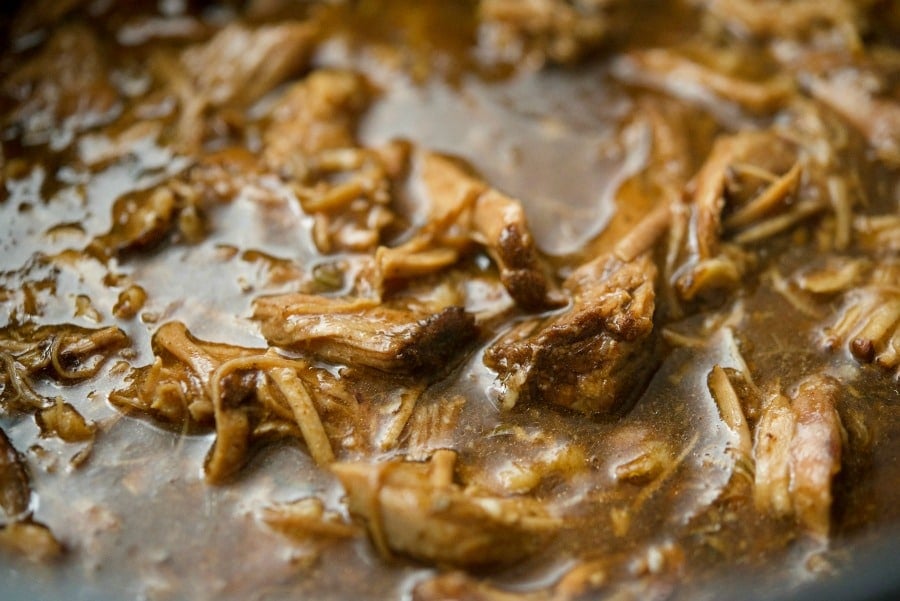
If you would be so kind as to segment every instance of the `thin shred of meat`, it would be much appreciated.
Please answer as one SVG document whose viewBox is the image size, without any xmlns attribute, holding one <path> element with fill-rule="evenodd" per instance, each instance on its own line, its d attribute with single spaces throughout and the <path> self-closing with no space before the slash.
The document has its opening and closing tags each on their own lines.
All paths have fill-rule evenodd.
<svg viewBox="0 0 900 601">
<path fill-rule="evenodd" d="M 33 388 L 32 378 L 45 377 L 61 382 L 74 382 L 94 377 L 113 354 L 127 346 L 131 342 L 121 329 L 114 327 L 92 329 L 68 324 L 63 326 L 35 326 L 31 323 L 5 329 L 0 336 L 0 392 L 0 400 L 7 408 L 32 412 L 50 408 L 55 401 L 38 394 Z"/>
<path fill-rule="evenodd" d="M 796 419 L 788 399 L 784 395 L 776 394 L 764 405 L 761 416 L 756 428 L 753 452 L 756 466 L 754 488 L 754 499 L 756 508 L 763 512 L 769 512 L 777 516 L 784 516 L 793 514 L 793 504 L 790 491 L 791 483 L 791 445 L 794 434 Z"/>
<path fill-rule="evenodd" d="M 791 485 L 792 500 L 799 524 L 813 536 L 820 539 L 827 539 L 830 530 L 833 493 L 832 481 L 841 468 L 842 426 L 836 406 L 841 393 L 841 387 L 838 381 L 828 376 L 816 375 L 808 378 L 801 382 L 793 399 L 792 406 L 795 422 L 794 434 L 790 446 L 792 480 Z"/>
<path fill-rule="evenodd" d="M 359 534 L 358 529 L 352 524 L 346 522 L 339 513 L 326 509 L 321 499 L 314 497 L 307 497 L 293 502 L 274 504 L 263 509 L 260 518 L 270 527 L 293 538 L 304 540 L 340 539 L 352 537 Z"/>
<path fill-rule="evenodd" d="M 682 300 L 691 300 L 712 291 L 733 289 L 741 283 L 743 277 L 759 260 L 752 246 L 830 211 L 835 216 L 830 243 L 834 248 L 845 248 L 850 242 L 850 214 L 856 200 L 848 189 L 836 190 L 832 182 L 849 178 L 834 151 L 822 152 L 820 143 L 814 144 L 807 138 L 805 129 L 814 125 L 799 119 L 773 129 L 744 131 L 718 137 L 706 161 L 688 187 L 689 204 L 684 211 L 674 212 L 682 222 L 680 226 L 684 233 L 681 249 L 675 249 L 671 281 Z M 813 121 L 815 116 L 803 113 Z"/>
<path fill-rule="evenodd" d="M 527 224 L 524 210 L 520 202 L 491 189 L 479 197 L 475 204 L 472 218 L 477 240 L 483 243 L 499 268 L 501 282 L 519 306 L 528 311 L 539 310 L 563 304 L 564 300 L 550 288 L 551 279 L 538 257 L 534 241 Z"/>
</svg>

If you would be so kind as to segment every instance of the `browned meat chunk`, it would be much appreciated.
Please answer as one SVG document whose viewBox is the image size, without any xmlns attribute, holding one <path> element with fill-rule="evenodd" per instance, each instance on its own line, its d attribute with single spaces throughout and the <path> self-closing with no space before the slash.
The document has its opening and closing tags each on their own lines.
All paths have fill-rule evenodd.
<svg viewBox="0 0 900 601">
<path fill-rule="evenodd" d="M 176 213 L 176 197 L 168 187 L 160 187 L 151 190 L 141 191 L 123 196 L 116 201 L 112 213 L 112 227 L 108 233 L 95 239 L 94 248 L 101 253 L 117 253 L 151 247 L 160 242 L 172 227 Z"/>
<path fill-rule="evenodd" d="M 792 408 L 796 424 L 790 447 L 792 475 L 791 492 L 795 511 L 800 525 L 814 536 L 823 539 L 827 538 L 830 530 L 830 513 L 832 502 L 832 480 L 841 467 L 842 427 L 836 406 L 840 393 L 840 384 L 832 378 L 825 376 L 813 376 L 802 381 L 794 397 Z"/>
<path fill-rule="evenodd" d="M 256 300 L 254 318 L 261 322 L 262 333 L 272 344 L 303 350 L 335 363 L 368 367 L 390 372 L 411 373 L 430 373 L 445 367 L 447 362 L 460 353 L 478 334 L 473 317 L 459 307 L 448 307 L 436 313 L 427 314 L 405 309 L 394 309 L 365 299 L 337 300 L 311 295 L 296 294 Z"/>
<path fill-rule="evenodd" d="M 641 391 L 654 367 L 653 317 L 655 306 L 654 282 L 657 268 L 647 254 L 625 263 L 614 257 L 603 256 L 582 266 L 567 279 L 564 286 L 572 295 L 572 305 L 564 312 L 546 319 L 526 322 L 501 339 L 485 352 L 485 364 L 498 371 L 498 377 L 505 387 L 503 403 L 510 407 L 518 399 L 556 404 L 589 414 L 613 412 Z"/>
<path fill-rule="evenodd" d="M 475 205 L 473 216 L 473 222 L 478 238 L 482 240 L 499 268 L 501 282 L 516 302 L 525 310 L 539 310 L 562 304 L 563 300 L 549 289 L 549 280 L 538 258 L 533 238 L 528 228 L 523 208 L 520 203 L 494 190 L 490 190 L 479 198 Z"/>
<path fill-rule="evenodd" d="M 456 453 L 444 449 L 436 452 L 428 463 L 393 461 L 377 464 L 355 463 L 337 463 L 331 467 L 347 491 L 350 513 L 365 521 L 370 535 L 378 550 L 388 556 L 397 552 L 432 564 L 483 567 L 513 563 L 536 551 L 560 522 L 548 512 L 546 504 L 524 497 L 505 498 L 490 496 L 453 482 Z"/>
<path fill-rule="evenodd" d="M 459 161 L 434 153 L 427 153 L 423 160 L 422 177 L 432 205 L 430 227 L 406 246 L 413 252 L 423 253 L 426 239 L 429 246 L 448 247 L 451 251 L 459 250 L 466 240 L 470 239 L 484 245 L 497 265 L 501 280 L 512 298 L 525 310 L 539 310 L 561 305 L 563 301 L 555 291 L 535 244 L 521 203 L 497 191 L 472 174 Z"/>
</svg>

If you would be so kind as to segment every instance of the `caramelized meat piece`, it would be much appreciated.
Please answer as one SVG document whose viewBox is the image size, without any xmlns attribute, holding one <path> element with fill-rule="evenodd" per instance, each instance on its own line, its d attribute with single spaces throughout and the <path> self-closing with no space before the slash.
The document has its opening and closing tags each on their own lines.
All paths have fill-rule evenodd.
<svg viewBox="0 0 900 601">
<path fill-rule="evenodd" d="M 431 202 L 431 221 L 423 233 L 406 246 L 411 251 L 422 253 L 425 240 L 432 246 L 448 247 L 454 251 L 460 250 L 468 238 L 485 246 L 500 271 L 500 278 L 512 298 L 524 309 L 531 311 L 544 309 L 561 305 L 563 301 L 555 291 L 535 244 L 521 203 L 497 191 L 470 173 L 455 159 L 429 152 L 423 159 L 422 177 Z"/>
<path fill-rule="evenodd" d="M 842 426 L 836 407 L 840 392 L 840 384 L 832 378 L 825 376 L 812 376 L 800 383 L 792 405 L 795 421 L 794 434 L 790 445 L 792 478 L 791 489 L 794 508 L 800 525 L 818 539 L 827 539 L 830 528 L 830 513 L 832 502 L 832 480 L 841 469 Z"/>
<path fill-rule="evenodd" d="M 450 450 L 436 451 L 429 463 L 404 462 L 395 460 L 377 464 L 353 463 L 336 463 L 331 467 L 347 491 L 350 513 L 365 521 L 374 544 L 384 554 L 398 553 L 431 563 L 472 567 L 513 563 L 534 552 L 559 524 L 559 520 L 548 513 L 546 505 L 529 498 L 503 498 L 488 496 L 453 482 L 453 476 L 456 454 Z"/>
<path fill-rule="evenodd" d="M 533 239 L 527 225 L 523 209 L 520 203 L 494 190 L 489 190 L 477 200 L 473 214 L 473 223 L 478 237 L 487 246 L 489 253 L 499 267 L 501 281 L 509 293 L 523 309 L 533 311 L 562 304 L 562 298 L 551 293 L 546 273 L 538 258 Z"/>
<path fill-rule="evenodd" d="M 152 247 L 159 242 L 171 229 L 176 213 L 176 198 L 172 191 L 166 186 L 125 195 L 115 202 L 112 213 L 112 227 L 108 233 L 98 238 L 95 243 L 99 250 L 115 253 Z"/>
<path fill-rule="evenodd" d="M 602 256 L 580 267 L 563 284 L 572 295 L 572 305 L 564 312 L 541 321 L 528 321 L 503 337 L 485 352 L 485 364 L 496 370 L 505 390 L 503 403 L 511 407 L 518 399 L 556 404 L 588 414 L 610 413 L 635 397 L 642 390 L 655 366 L 655 338 L 653 331 L 656 268 L 649 255 L 645 254 L 626 264 L 614 257 Z"/>
<path fill-rule="evenodd" d="M 459 307 L 448 307 L 434 314 L 423 314 L 412 310 L 394 309 L 365 299 L 337 300 L 312 295 L 294 294 L 256 300 L 254 318 L 261 322 L 262 333 L 272 344 L 306 351 L 334 363 L 375 368 L 383 371 L 405 373 L 429 373 L 440 369 L 474 340 L 478 332 L 472 316 Z"/>
</svg>

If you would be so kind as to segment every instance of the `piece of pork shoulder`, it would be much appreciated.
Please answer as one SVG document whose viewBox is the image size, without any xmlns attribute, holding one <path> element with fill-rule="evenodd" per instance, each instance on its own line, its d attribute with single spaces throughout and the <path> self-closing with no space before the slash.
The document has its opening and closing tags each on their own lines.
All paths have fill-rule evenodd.
<svg viewBox="0 0 900 601">
<path fill-rule="evenodd" d="M 841 468 L 841 452 L 844 435 L 841 422 L 836 406 L 841 390 L 839 382 L 830 376 L 818 374 L 803 379 L 790 401 L 780 394 L 772 397 L 764 406 L 756 429 L 753 453 L 756 466 L 754 489 L 754 498 L 757 509 L 778 517 L 794 517 L 804 532 L 821 541 L 827 540 L 830 529 L 830 515 L 833 497 L 832 487 L 834 478 Z"/>
<path fill-rule="evenodd" d="M 483 245 L 496 264 L 504 287 L 519 306 L 528 311 L 542 310 L 560 306 L 564 301 L 558 293 L 536 246 L 521 202 L 492 188 L 459 161 L 447 156 L 429 152 L 423 155 L 421 173 L 430 204 L 429 222 L 411 242 L 410 246 L 422 247 L 418 252 L 428 249 L 443 248 L 459 251 L 470 241 Z"/>
<path fill-rule="evenodd" d="M 642 390 L 654 368 L 657 344 L 653 326 L 656 267 L 647 252 L 629 261 L 623 261 L 614 255 L 604 255 L 578 268 L 563 284 L 572 296 L 572 305 L 564 311 L 541 320 L 531 320 L 518 326 L 491 346 L 485 353 L 485 363 L 497 372 L 504 389 L 501 401 L 507 408 L 519 401 L 552 403 L 588 414 L 608 414 L 623 406 Z"/>
<path fill-rule="evenodd" d="M 448 450 L 435 451 L 430 461 L 424 463 L 393 460 L 381 463 L 336 463 L 330 467 L 346 489 L 349 512 L 365 522 L 374 544 L 384 556 L 399 554 L 433 564 L 466 567 L 487 567 L 511 564 L 538 550 L 560 524 L 560 520 L 549 513 L 545 504 L 531 498 L 492 496 L 453 481 L 456 453 Z"/>
<path fill-rule="evenodd" d="M 450 306 L 431 314 L 409 309 L 389 307 L 369 299 L 336 299 L 298 293 L 257 299 L 254 305 L 254 318 L 260 322 L 262 333 L 270 343 L 310 353 L 322 359 L 335 363 L 410 374 L 440 370 L 479 335 L 473 316 L 460 307 Z"/>
<path fill-rule="evenodd" d="M 830 514 L 833 496 L 832 491 L 833 478 L 840 471 L 843 431 L 836 405 L 841 389 L 838 381 L 828 376 L 816 375 L 805 379 L 799 386 L 792 403 L 795 422 L 794 434 L 790 446 L 792 480 L 791 493 L 797 520 L 803 528 L 816 538 L 827 539 L 830 528 Z"/>
</svg>

